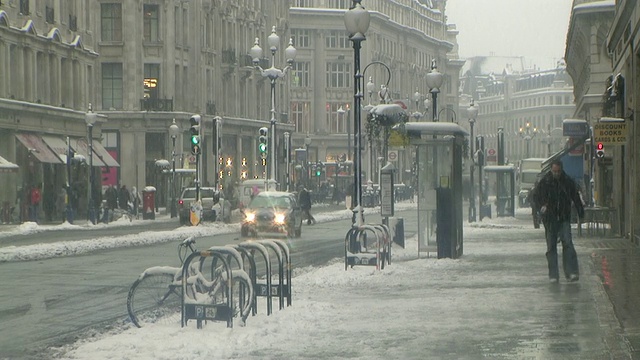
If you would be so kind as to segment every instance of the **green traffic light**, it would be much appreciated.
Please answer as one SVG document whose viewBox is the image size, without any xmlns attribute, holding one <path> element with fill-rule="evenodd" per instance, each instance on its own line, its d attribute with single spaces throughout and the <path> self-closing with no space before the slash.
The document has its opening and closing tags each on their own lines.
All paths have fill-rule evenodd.
<svg viewBox="0 0 640 360">
<path fill-rule="evenodd" d="M 192 144 L 196 145 L 199 144 L 199 137 L 197 136 L 192 136 L 191 139 Z"/>
<path fill-rule="evenodd" d="M 262 152 L 266 152 L 267 150 L 267 145 L 263 143 L 259 144 L 259 151 Z"/>
<path fill-rule="evenodd" d="M 316 171 L 316 176 L 320 176 L 321 175 L 321 171 Z"/>
</svg>

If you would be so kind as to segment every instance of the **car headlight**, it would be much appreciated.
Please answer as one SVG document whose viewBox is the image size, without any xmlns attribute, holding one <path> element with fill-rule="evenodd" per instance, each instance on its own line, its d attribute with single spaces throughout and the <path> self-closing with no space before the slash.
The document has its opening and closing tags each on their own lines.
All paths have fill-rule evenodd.
<svg viewBox="0 0 640 360">
<path fill-rule="evenodd" d="M 275 214 L 274 223 L 280 225 L 285 223 L 286 215 L 284 214 L 277 213 L 279 214 Z"/>
<path fill-rule="evenodd" d="M 256 215 L 257 214 L 248 212 L 247 214 L 246 212 L 246 221 L 250 222 L 254 222 L 256 217 Z"/>
</svg>

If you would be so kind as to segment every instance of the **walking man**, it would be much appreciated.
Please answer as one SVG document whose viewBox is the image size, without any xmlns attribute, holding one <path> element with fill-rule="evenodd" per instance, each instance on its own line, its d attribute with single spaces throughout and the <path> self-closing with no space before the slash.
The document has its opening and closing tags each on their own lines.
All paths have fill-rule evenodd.
<svg viewBox="0 0 640 360">
<path fill-rule="evenodd" d="M 572 240 L 570 223 L 572 202 L 575 206 L 580 219 L 584 218 L 584 208 L 576 184 L 563 170 L 562 161 L 556 160 L 551 164 L 551 169 L 540 181 L 534 191 L 534 201 L 540 212 L 545 229 L 547 248 L 548 273 L 550 282 L 557 283 L 559 278 L 557 251 L 558 236 L 562 244 L 563 251 L 562 256 L 564 275 L 569 282 L 579 281 L 579 272 L 577 256 Z"/>
<path fill-rule="evenodd" d="M 311 215 L 310 211 L 311 207 L 311 200 L 309 191 L 302 185 L 299 187 L 301 188 L 298 197 L 299 204 L 302 210 L 303 216 L 303 221 L 306 217 L 308 225 L 315 224 L 316 222 L 315 218 Z"/>
</svg>

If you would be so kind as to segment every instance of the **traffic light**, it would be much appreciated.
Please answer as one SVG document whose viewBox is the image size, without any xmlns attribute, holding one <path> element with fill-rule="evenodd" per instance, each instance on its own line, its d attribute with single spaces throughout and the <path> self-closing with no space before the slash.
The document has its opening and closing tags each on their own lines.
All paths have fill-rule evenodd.
<svg viewBox="0 0 640 360">
<path fill-rule="evenodd" d="M 268 150 L 268 128 L 264 127 L 263 127 L 259 129 L 259 140 L 258 147 L 260 154 L 263 159 L 266 159 L 266 157 Z"/>
<path fill-rule="evenodd" d="M 201 153 L 201 144 L 200 131 L 201 127 L 200 122 L 201 124 L 201 119 L 200 115 L 193 115 L 190 119 L 190 132 L 191 136 L 190 140 L 191 146 L 191 154 L 197 155 Z"/>
<path fill-rule="evenodd" d="M 604 146 L 602 142 L 598 142 L 596 146 L 596 154 L 597 158 L 604 158 L 605 154 Z"/>
<path fill-rule="evenodd" d="M 317 162 L 316 167 L 316 176 L 321 176 L 324 165 L 320 162 Z"/>
</svg>

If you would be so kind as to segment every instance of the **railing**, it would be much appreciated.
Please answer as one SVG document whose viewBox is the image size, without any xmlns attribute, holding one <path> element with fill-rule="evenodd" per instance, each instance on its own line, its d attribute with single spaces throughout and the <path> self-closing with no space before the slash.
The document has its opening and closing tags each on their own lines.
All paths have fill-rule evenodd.
<svg viewBox="0 0 640 360">
<path fill-rule="evenodd" d="M 216 106 L 215 102 L 210 101 L 206 103 L 206 114 L 215 115 L 216 113 Z"/>
<path fill-rule="evenodd" d="M 54 23 L 54 13 L 55 15 L 54 8 L 52 7 L 46 6 L 45 9 L 45 19 L 47 23 L 52 24 Z"/>
<path fill-rule="evenodd" d="M 236 62 L 236 53 L 234 49 L 230 49 L 226 50 L 222 50 L 222 63 L 227 64 L 235 64 Z"/>
<path fill-rule="evenodd" d="M 140 99 L 140 105 L 142 110 L 149 111 L 173 111 L 173 99 L 160 99 L 149 98 L 145 99 Z"/>
<path fill-rule="evenodd" d="M 75 15 L 71 15 L 70 13 L 69 18 L 69 29 L 72 31 L 77 31 L 77 16 Z"/>
</svg>

